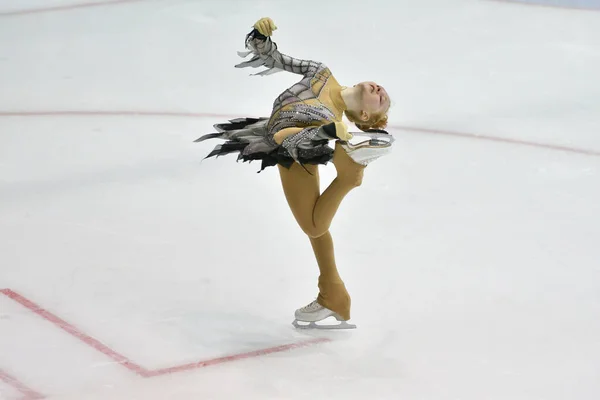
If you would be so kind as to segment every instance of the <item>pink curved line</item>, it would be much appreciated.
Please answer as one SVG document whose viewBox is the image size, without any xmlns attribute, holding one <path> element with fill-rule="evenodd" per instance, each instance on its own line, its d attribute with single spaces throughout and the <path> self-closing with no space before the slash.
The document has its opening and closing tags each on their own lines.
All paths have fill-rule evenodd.
<svg viewBox="0 0 600 400">
<path fill-rule="evenodd" d="M 511 144 L 527 146 L 552 150 L 556 150 L 593 156 L 600 156 L 600 151 L 569 147 L 567 146 L 544 143 L 534 142 L 518 139 L 505 138 L 493 136 L 470 133 L 451 131 L 425 128 L 406 126 L 389 126 L 392 128 L 423 133 L 436 134 L 482 140 Z"/>
<path fill-rule="evenodd" d="M 144 0 L 108 0 L 104 1 L 99 1 L 87 3 L 80 3 L 67 5 L 38 8 L 25 9 L 10 11 L 0 11 L 0 17 L 7 16 L 15 16 L 37 14 L 43 13 L 54 12 L 68 11 L 77 9 L 104 6 L 117 5 L 126 3 L 139 2 Z"/>
<path fill-rule="evenodd" d="M 487 0 L 492 1 L 505 3 L 509 3 L 527 6 L 531 6 L 538 7 L 559 9 L 563 10 L 580 11 L 585 11 L 598 12 L 600 11 L 600 7 L 596 8 L 590 7 L 580 7 L 561 5 L 548 4 L 536 3 L 531 3 L 523 1 L 515 0 Z"/>
<path fill-rule="evenodd" d="M 116 117 L 120 116 L 131 117 L 139 116 L 148 117 L 166 117 L 189 118 L 214 118 L 231 119 L 239 117 L 231 114 L 177 111 L 129 110 L 42 110 L 38 111 L 0 111 L 0 117 L 41 117 L 46 116 L 75 117 L 79 116 L 83 117 L 96 116 Z M 473 139 L 533 147 L 551 150 L 555 150 L 592 156 L 600 156 L 600 151 L 585 149 L 553 144 L 528 141 L 519 139 L 503 138 L 494 136 L 463 132 L 419 127 L 400 125 L 389 125 L 389 129 L 409 131 L 430 134 L 434 134 Z"/>
</svg>

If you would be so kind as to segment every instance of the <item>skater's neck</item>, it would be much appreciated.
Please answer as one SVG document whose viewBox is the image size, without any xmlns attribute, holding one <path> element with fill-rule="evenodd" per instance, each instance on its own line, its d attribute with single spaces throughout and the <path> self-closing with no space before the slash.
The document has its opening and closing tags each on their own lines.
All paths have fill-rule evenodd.
<svg viewBox="0 0 600 400">
<path fill-rule="evenodd" d="M 347 87 L 343 88 L 341 92 L 341 96 L 346 106 L 346 109 L 351 112 L 360 113 L 361 107 L 360 88 L 355 86 L 353 87 Z"/>
</svg>

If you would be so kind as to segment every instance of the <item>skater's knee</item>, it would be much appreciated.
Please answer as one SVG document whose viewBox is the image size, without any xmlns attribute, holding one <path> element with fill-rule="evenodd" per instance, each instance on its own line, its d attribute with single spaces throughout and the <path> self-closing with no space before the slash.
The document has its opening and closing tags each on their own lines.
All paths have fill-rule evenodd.
<svg viewBox="0 0 600 400">
<path fill-rule="evenodd" d="M 318 238 L 324 235 L 328 230 L 326 229 L 322 230 L 312 229 L 303 229 L 304 232 L 309 238 L 314 239 Z"/>
<path fill-rule="evenodd" d="M 319 227 L 312 224 L 306 224 L 308 225 L 301 226 L 301 227 L 303 231 L 309 238 L 313 239 L 318 238 L 322 236 L 326 233 L 328 232 L 329 227 Z"/>
</svg>

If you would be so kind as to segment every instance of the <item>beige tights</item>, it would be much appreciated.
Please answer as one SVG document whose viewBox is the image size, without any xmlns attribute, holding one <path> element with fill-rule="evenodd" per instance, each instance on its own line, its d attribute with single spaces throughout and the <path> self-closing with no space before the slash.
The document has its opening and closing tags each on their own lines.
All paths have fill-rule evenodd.
<svg viewBox="0 0 600 400">
<path fill-rule="evenodd" d="M 351 299 L 338 272 L 335 261 L 333 241 L 329 229 L 332 221 L 344 197 L 353 189 L 361 184 L 365 167 L 354 162 L 336 141 L 333 162 L 337 171 L 337 176 L 321 195 L 320 190 L 320 184 L 318 166 L 314 165 L 300 165 L 296 162 L 288 169 L 279 165 L 280 176 L 286 198 L 293 214 L 300 227 L 308 235 L 320 270 L 320 274 L 318 283 L 319 293 L 317 300 L 319 304 L 337 313 L 346 320 L 350 319 L 350 313 Z"/>
</svg>

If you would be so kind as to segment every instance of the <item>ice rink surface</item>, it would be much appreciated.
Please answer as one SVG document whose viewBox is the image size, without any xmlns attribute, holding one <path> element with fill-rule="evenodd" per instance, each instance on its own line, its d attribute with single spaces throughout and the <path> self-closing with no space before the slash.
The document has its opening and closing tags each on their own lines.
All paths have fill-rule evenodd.
<svg viewBox="0 0 600 400">
<path fill-rule="evenodd" d="M 292 1 L 172 0 L 122 1 L 0 0 L 0 399 L 215 399 L 594 400 L 600 398 L 600 18 L 593 1 L 571 2 L 591 10 L 531 6 L 504 1 L 466 0 Z M 258 17 L 271 16 L 279 28 L 273 38 L 284 54 L 325 62 L 343 86 L 372 79 L 386 88 L 393 100 L 389 130 L 396 138 L 394 153 L 368 166 L 363 184 L 345 199 L 332 226 L 339 269 L 353 298 L 352 319 L 359 329 L 345 332 L 303 332 L 292 328 L 293 311 L 316 297 L 317 269 L 309 243 L 287 208 L 276 169 L 235 162 L 235 156 L 200 161 L 218 142 L 192 143 L 216 123 L 233 117 L 268 116 L 275 97 L 299 78 L 286 72 L 266 77 L 250 77 L 251 70 L 234 68 L 245 37 Z M 335 176 L 332 165 L 321 168 L 323 187 Z"/>
</svg>

